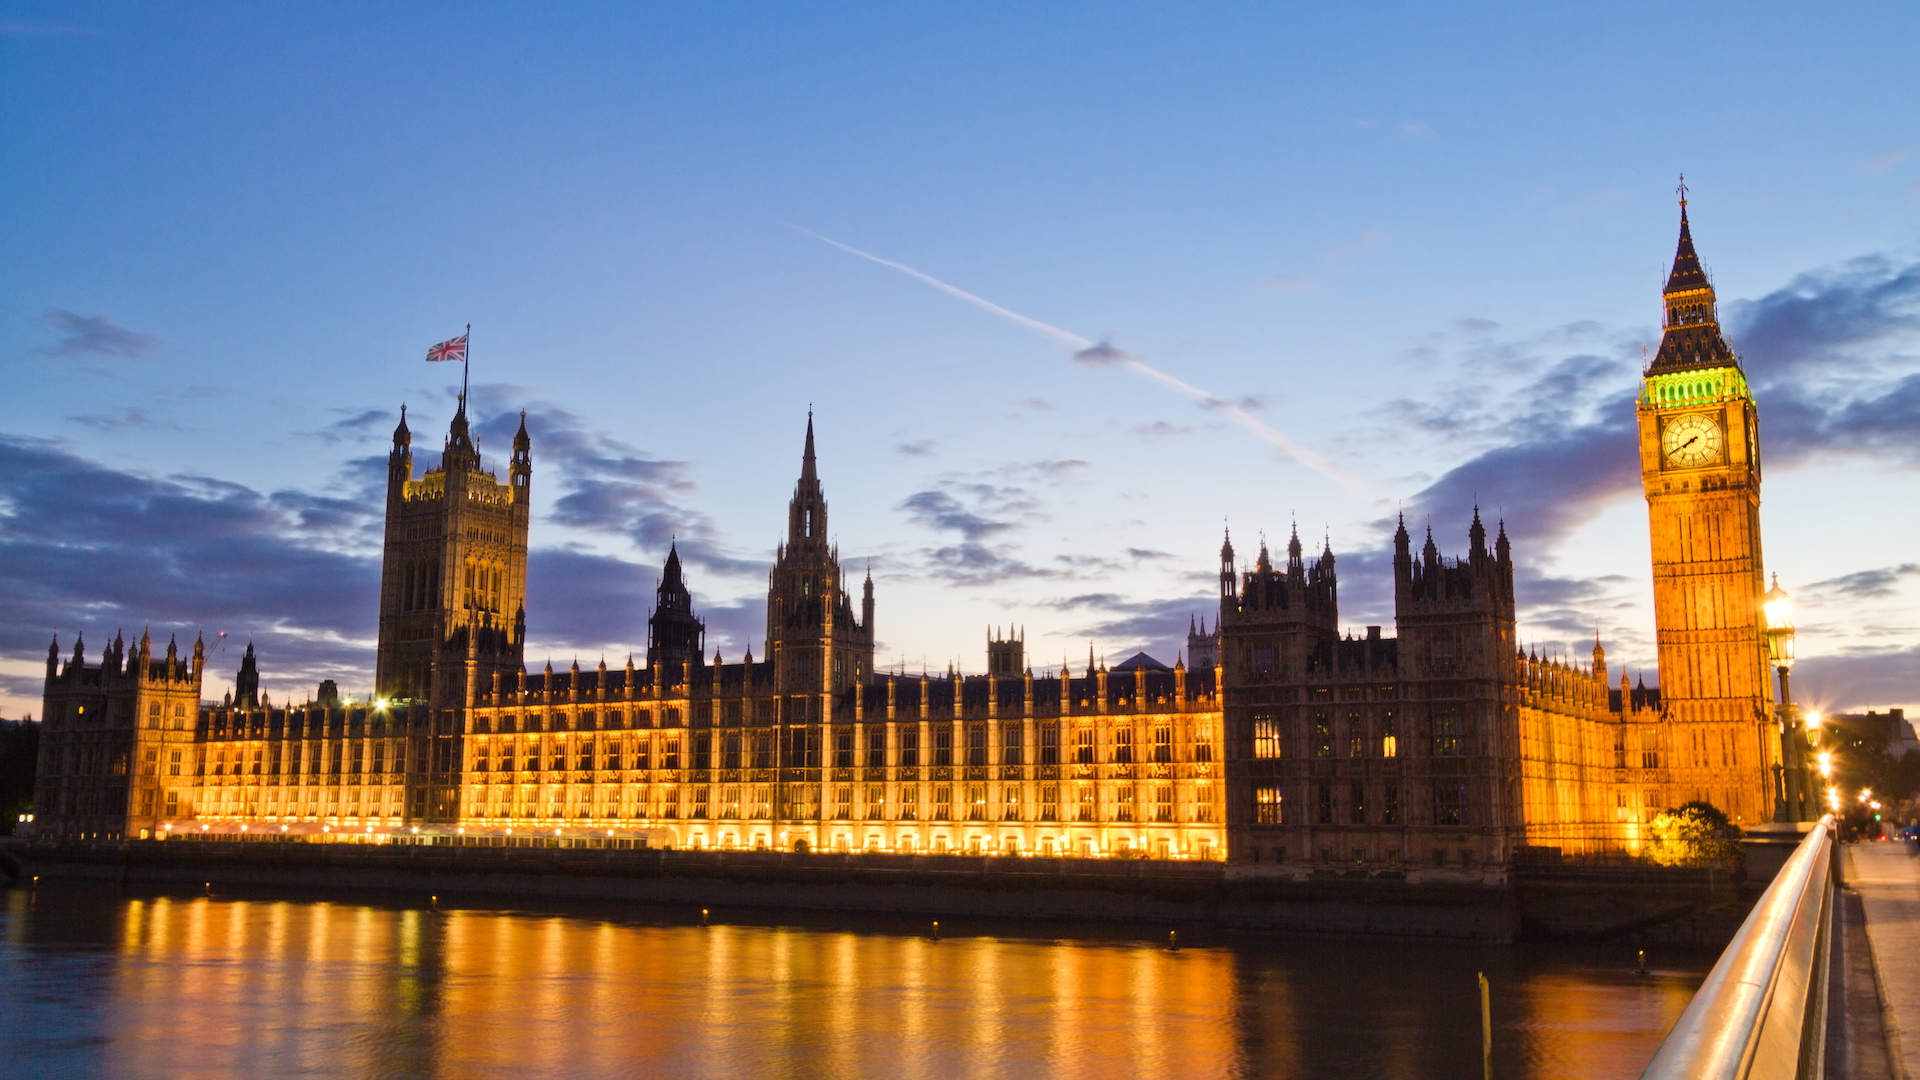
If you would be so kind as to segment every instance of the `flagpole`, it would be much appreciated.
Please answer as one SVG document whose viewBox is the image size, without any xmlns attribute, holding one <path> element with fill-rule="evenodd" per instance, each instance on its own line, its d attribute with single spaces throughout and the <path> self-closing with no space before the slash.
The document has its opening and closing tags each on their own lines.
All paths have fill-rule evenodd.
<svg viewBox="0 0 1920 1080">
<path fill-rule="evenodd" d="M 470 353 L 470 338 L 471 324 L 467 324 L 465 335 L 467 339 L 467 349 L 463 350 L 462 360 L 463 364 L 463 386 L 461 398 L 462 405 L 464 406 L 468 391 L 468 379 L 470 371 L 469 357 Z"/>
</svg>

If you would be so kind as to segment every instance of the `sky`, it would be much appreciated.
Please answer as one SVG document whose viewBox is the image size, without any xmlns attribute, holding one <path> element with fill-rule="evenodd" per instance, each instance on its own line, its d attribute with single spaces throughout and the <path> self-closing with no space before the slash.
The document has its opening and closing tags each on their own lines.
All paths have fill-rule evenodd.
<svg viewBox="0 0 1920 1080">
<path fill-rule="evenodd" d="M 535 463 L 528 608 L 530 666 L 643 656 L 652 587 L 676 537 L 713 651 L 764 651 L 764 591 L 812 408 L 832 530 L 850 574 L 874 574 L 881 666 L 982 671 L 991 628 L 1022 627 L 1035 666 L 1180 651 L 1190 619 L 1213 616 L 1222 529 L 1245 561 L 1291 534 L 1337 554 L 1344 626 L 1393 624 L 1387 550 L 1397 513 L 1460 556 L 1474 505 L 1514 538 L 1521 640 L 1539 653 L 1585 660 L 1597 632 L 1613 667 L 1656 683 L 1646 512 L 1637 474 L 1632 401 L 1677 235 L 1676 183 L 1685 173 L 1693 232 L 1761 408 L 1765 563 L 1800 603 L 1796 699 L 1830 710 L 1920 706 L 1920 64 L 1920 8 L 1899 4 L 806 4 L 0 4 L 0 716 L 36 712 L 47 642 L 84 633 L 90 657 L 117 631 L 210 641 L 208 696 L 217 698 L 252 640 L 269 694 L 303 699 L 323 677 L 364 694 L 372 681 L 385 453 L 403 402 L 425 468 L 454 410 L 460 370 L 421 361 L 427 347 L 472 325 L 471 408 L 491 468 L 525 409 Z"/>
</svg>

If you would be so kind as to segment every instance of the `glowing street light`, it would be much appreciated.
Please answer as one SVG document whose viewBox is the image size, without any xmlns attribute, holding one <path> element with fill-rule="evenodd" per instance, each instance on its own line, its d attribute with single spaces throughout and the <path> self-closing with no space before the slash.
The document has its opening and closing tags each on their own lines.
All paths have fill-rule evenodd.
<svg viewBox="0 0 1920 1080">
<path fill-rule="evenodd" d="M 1793 603 L 1789 594 L 1779 586 L 1776 573 L 1772 586 L 1762 599 L 1763 633 L 1768 651 L 1780 679 L 1780 722 L 1781 760 L 1776 769 L 1776 806 L 1774 821 L 1781 822 L 1805 820 L 1811 817 L 1811 807 L 1806 805 L 1810 779 L 1807 775 L 1803 738 L 1795 722 L 1790 694 L 1789 672 L 1795 658 L 1795 632 L 1792 620 Z"/>
</svg>

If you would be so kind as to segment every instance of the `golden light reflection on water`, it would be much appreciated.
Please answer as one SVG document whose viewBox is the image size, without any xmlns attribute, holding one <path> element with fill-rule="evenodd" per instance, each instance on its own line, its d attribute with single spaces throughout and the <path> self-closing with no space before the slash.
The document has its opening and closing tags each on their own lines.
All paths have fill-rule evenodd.
<svg viewBox="0 0 1920 1080">
<path fill-rule="evenodd" d="M 459 910 L 440 912 L 353 904 L 102 898 L 58 907 L 16 891 L 1 908 L 0 992 L 22 1005 L 23 1036 L 0 1036 L 0 1049 L 48 1071 L 129 1076 L 494 1076 L 903 1077 L 1439 1077 L 1478 1073 L 1477 970 L 1495 980 L 1499 1075 L 1507 1077 L 1635 1077 L 1691 994 L 1699 971 L 1640 980 L 1587 954 L 1411 942 L 1250 939 L 1171 952 L 1157 943 L 1033 940 L 750 925 L 655 925 L 633 920 Z"/>
</svg>

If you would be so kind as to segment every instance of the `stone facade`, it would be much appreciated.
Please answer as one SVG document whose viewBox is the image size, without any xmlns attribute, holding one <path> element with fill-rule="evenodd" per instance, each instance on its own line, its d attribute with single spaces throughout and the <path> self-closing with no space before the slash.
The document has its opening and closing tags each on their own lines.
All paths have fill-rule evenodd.
<svg viewBox="0 0 1920 1080">
<path fill-rule="evenodd" d="M 1340 868 L 1393 875 L 1491 875 L 1537 848 L 1575 854 L 1635 848 L 1653 813 L 1699 795 L 1752 822 L 1770 808 L 1759 724 L 1768 701 L 1750 606 L 1758 598 L 1757 427 L 1731 354 L 1671 364 L 1664 344 L 1641 405 L 1662 655 L 1668 693 L 1610 680 L 1598 640 L 1588 664 L 1540 658 L 1517 646 L 1512 547 L 1500 522 L 1491 541 L 1476 510 L 1463 557 L 1443 557 L 1430 531 L 1417 551 L 1403 521 L 1393 538 L 1394 632 L 1342 633 L 1332 545 L 1308 561 L 1296 534 L 1278 567 L 1263 543 L 1250 569 L 1222 544 L 1216 621 L 1190 627 L 1186 660 L 1168 667 L 1142 654 L 1119 666 L 1033 671 L 1020 633 L 989 634 L 985 674 L 876 672 L 874 582 L 860 582 L 858 606 L 830 535 L 810 416 L 785 539 L 769 573 L 765 656 L 711 660 L 677 547 L 667 553 L 642 665 L 528 672 L 522 661 L 531 442 L 522 417 L 506 485 L 482 470 L 461 403 L 437 468 L 416 479 L 404 413 L 391 453 L 375 701 L 272 707 L 261 698 L 250 647 L 232 702 L 200 704 L 201 649 L 189 664 L 111 645 L 98 665 L 48 654 L 40 827 L 50 835 L 253 835 L 375 839 L 424 833 L 448 842 L 1228 859 L 1237 874 L 1307 877 Z M 1712 462 L 1650 457 L 1679 417 L 1701 415 L 1740 435 Z M 1670 326 L 1698 337 L 1702 310 L 1685 223 L 1668 300 Z"/>
</svg>

